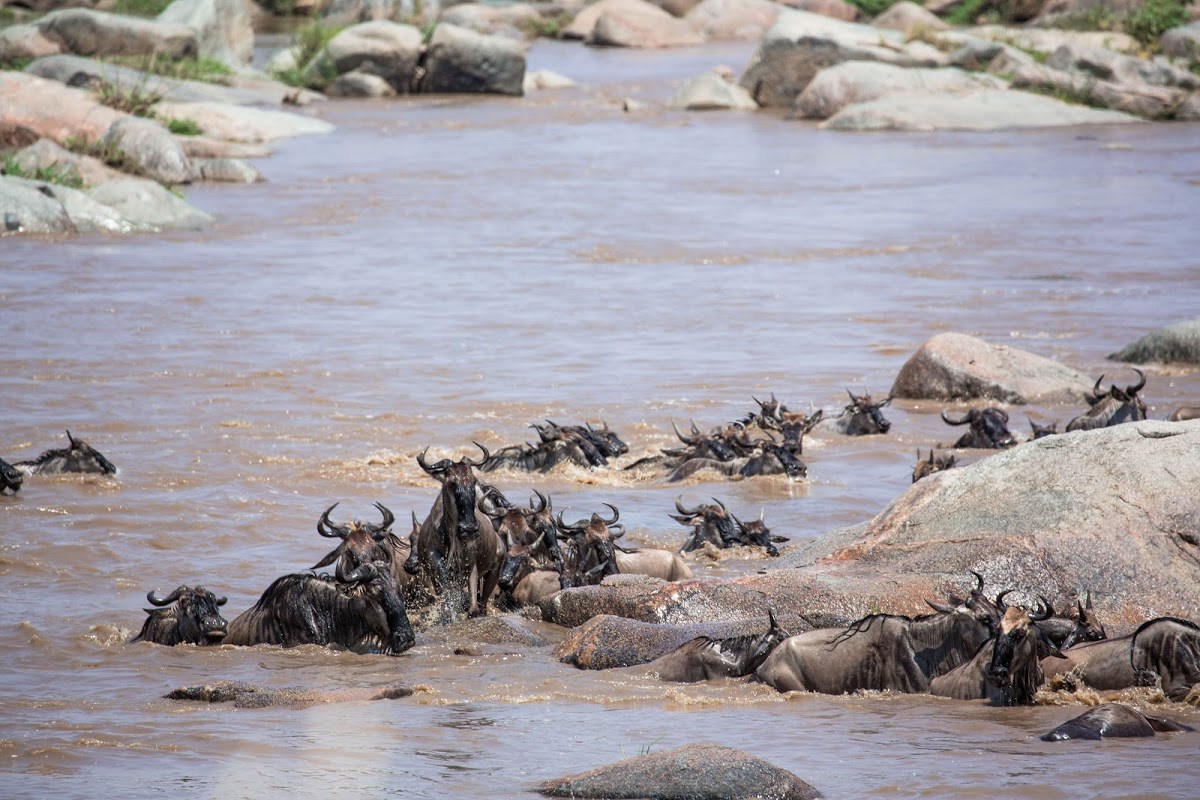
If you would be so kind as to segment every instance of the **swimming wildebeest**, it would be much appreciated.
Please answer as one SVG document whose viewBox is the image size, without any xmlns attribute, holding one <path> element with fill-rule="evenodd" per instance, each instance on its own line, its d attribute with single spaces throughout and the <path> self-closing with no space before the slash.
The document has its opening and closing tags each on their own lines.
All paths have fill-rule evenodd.
<svg viewBox="0 0 1200 800">
<path fill-rule="evenodd" d="M 954 448 L 1001 449 L 1014 446 L 1017 442 L 1007 427 L 1008 414 L 1000 408 L 990 407 L 983 409 L 971 409 L 957 420 L 950 418 L 944 410 L 940 416 L 946 423 L 953 426 L 969 424 L 969 429 L 955 442 Z"/>
<path fill-rule="evenodd" d="M 221 615 L 219 607 L 225 605 L 227 597 L 216 598 L 215 594 L 201 586 L 180 586 L 164 598 L 155 589 L 148 592 L 147 599 L 155 608 L 145 609 L 148 616 L 140 632 L 131 641 L 144 641 L 166 645 L 186 643 L 199 645 L 220 644 L 227 634 L 227 622 Z"/>
<path fill-rule="evenodd" d="M 516 590 L 521 582 L 532 573 L 551 570 L 556 575 L 561 573 L 563 559 L 557 540 L 557 530 L 553 527 L 535 526 L 540 515 L 549 510 L 550 502 L 548 498 L 535 490 L 537 505 L 531 500 L 529 508 L 518 507 L 498 502 L 494 494 L 487 494 L 480 500 L 479 507 L 491 518 L 499 536 L 503 540 L 506 552 L 497 585 L 510 601 L 515 599 Z M 527 597 L 532 587 L 527 587 L 524 593 Z"/>
<path fill-rule="evenodd" d="M 86 473 L 112 475 L 117 472 L 117 468 L 106 458 L 85 441 L 75 438 L 68 429 L 66 433 L 69 441 L 69 448 L 48 449 L 34 459 L 14 462 L 13 466 L 28 474 L 41 475 L 49 475 L 69 473 Z"/>
<path fill-rule="evenodd" d="M 1145 374 L 1137 368 L 1132 368 L 1139 376 L 1139 382 L 1122 389 L 1113 383 L 1107 392 L 1101 391 L 1102 376 L 1097 380 L 1092 393 L 1092 397 L 1087 398 L 1091 408 L 1082 415 L 1070 420 L 1065 431 L 1088 430 L 1107 427 L 1127 422 L 1146 420 L 1146 405 L 1137 393 L 1145 386 L 1146 381 Z"/>
<path fill-rule="evenodd" d="M 1086 739 L 1097 740 L 1116 737 L 1152 737 L 1158 732 L 1175 732 L 1194 731 L 1191 727 L 1160 717 L 1147 715 L 1126 705 L 1115 703 L 1108 703 L 1093 708 L 1066 722 L 1040 737 L 1042 741 L 1060 741 L 1074 739 Z"/>
<path fill-rule="evenodd" d="M 912 473 L 912 484 L 928 476 L 954 467 L 956 463 L 956 456 L 952 454 L 945 456 L 936 456 L 934 451 L 931 447 L 928 459 L 922 459 L 919 448 L 917 452 L 917 460 Z"/>
<path fill-rule="evenodd" d="M 869 393 L 860 396 L 847 389 L 851 401 L 834 421 L 835 427 L 838 432 L 851 436 L 879 434 L 887 433 L 890 429 L 891 423 L 883 416 L 882 409 L 893 401 L 890 395 L 881 401 L 875 402 Z"/>
<path fill-rule="evenodd" d="M 768 628 L 765 632 L 720 639 L 704 636 L 697 637 L 646 665 L 646 671 L 655 673 L 663 681 L 691 683 L 719 678 L 735 678 L 752 674 L 781 642 L 788 638 L 789 634 L 777 624 L 773 612 L 768 610 Z"/>
<path fill-rule="evenodd" d="M 7 490 L 15 493 L 19 491 L 22 485 L 24 477 L 23 473 L 2 459 L 0 459 L 0 494 Z"/>
<path fill-rule="evenodd" d="M 921 693 L 928 691 L 931 680 L 968 661 L 997 628 L 997 607 L 982 593 L 982 577 L 975 573 L 979 583 L 968 598 L 951 605 L 928 602 L 937 612 L 913 618 L 888 614 L 871 614 L 842 629 L 820 629 L 790 637 L 777 647 L 755 673 L 757 678 L 780 691 L 803 690 L 832 694 L 838 694 L 869 690 Z"/>
<path fill-rule="evenodd" d="M 1099 641 L 1107 638 L 1105 629 L 1094 609 L 1090 592 L 1086 595 L 1086 603 L 1076 600 L 1076 612 L 1072 615 L 1068 610 L 1039 622 L 1039 626 L 1056 646 L 1064 650 L 1082 642 Z"/>
<path fill-rule="evenodd" d="M 770 439 L 755 440 L 749 455 L 736 457 L 731 460 L 723 461 L 705 457 L 695 457 L 687 459 L 672 471 L 667 478 L 667 482 L 676 482 L 706 469 L 731 477 L 753 477 L 779 475 L 794 479 L 807 477 L 807 467 L 792 449 L 785 445 L 781 445 Z"/>
<path fill-rule="evenodd" d="M 1057 420 L 1047 425 L 1042 425 L 1036 422 L 1031 418 L 1027 417 L 1031 426 L 1032 434 L 1032 438 L 1035 440 L 1049 436 L 1057 435 Z"/>
<path fill-rule="evenodd" d="M 1200 419 L 1200 407 L 1194 406 L 1184 406 L 1176 409 L 1168 418 L 1169 421 L 1186 421 L 1196 419 Z"/>
<path fill-rule="evenodd" d="M 594 428 L 590 424 L 561 426 L 547 419 L 545 426 L 536 423 L 531 426 L 539 433 L 539 444 L 512 445 L 499 449 L 478 466 L 481 471 L 489 472 L 501 468 L 512 468 L 530 471 L 546 472 L 563 463 L 570 463 L 583 468 L 605 467 L 610 459 L 628 452 L 628 448 L 621 438 L 604 423 L 602 428 Z"/>
<path fill-rule="evenodd" d="M 604 503 L 612 512 L 612 519 L 606 519 L 594 512 L 588 520 L 580 520 L 573 524 L 566 524 L 560 511 L 557 517 L 558 530 L 567 542 L 575 569 L 580 575 L 585 576 L 588 583 L 598 583 L 606 576 L 620 573 L 616 555 L 617 546 L 615 542 L 625 534 L 625 526 L 617 524 L 620 510 L 608 503 Z"/>
<path fill-rule="evenodd" d="M 680 513 L 671 517 L 682 524 L 693 527 L 692 532 L 681 548 L 680 553 L 693 551 L 708 545 L 721 549 L 736 546 L 762 546 L 771 557 L 780 555 L 774 543 L 788 541 L 788 537 L 773 535 L 761 517 L 748 523 L 743 523 L 725 507 L 721 501 L 713 498 L 715 504 L 701 504 L 693 509 L 684 508 L 681 497 L 676 499 L 676 509 Z"/>
</svg>

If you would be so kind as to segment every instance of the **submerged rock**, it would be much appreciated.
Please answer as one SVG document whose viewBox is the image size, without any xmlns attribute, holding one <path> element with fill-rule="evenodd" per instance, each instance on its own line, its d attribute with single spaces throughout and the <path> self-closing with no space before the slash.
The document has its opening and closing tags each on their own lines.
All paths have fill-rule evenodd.
<svg viewBox="0 0 1200 800">
<path fill-rule="evenodd" d="M 1073 739 L 1090 739 L 1094 740 L 1117 737 L 1152 737 L 1158 732 L 1176 732 L 1191 731 L 1195 729 L 1165 718 L 1147 715 L 1126 705 L 1115 703 L 1108 703 L 1093 708 L 1061 725 L 1040 737 L 1044 741 L 1059 741 Z"/>
<path fill-rule="evenodd" d="M 757 110 L 757 105 L 746 90 L 714 72 L 708 72 L 687 81 L 672 97 L 668 102 L 669 107 L 687 110 Z"/>
<path fill-rule="evenodd" d="M 237 708 L 260 708 L 284 706 L 295 706 L 304 707 L 326 703 L 367 701 L 404 698 L 412 695 L 415 691 L 405 684 L 378 688 L 361 688 L 318 690 L 296 687 L 273 688 L 232 681 L 218 681 L 211 684 L 180 687 L 163 696 L 168 699 L 214 703 L 232 702 Z"/>
<path fill-rule="evenodd" d="M 1150 333 L 1119 351 L 1109 355 L 1110 359 L 1124 362 L 1141 363 L 1167 363 L 1200 364 L 1200 317 L 1161 328 Z"/>
<path fill-rule="evenodd" d="M 194 120 L 207 136 L 234 142 L 251 143 L 269 142 L 302 135 L 323 134 L 331 132 L 334 128 L 330 123 L 317 118 L 276 109 L 252 107 L 215 102 L 196 102 L 192 103 L 160 103 L 155 110 L 164 116 Z"/>
</svg>

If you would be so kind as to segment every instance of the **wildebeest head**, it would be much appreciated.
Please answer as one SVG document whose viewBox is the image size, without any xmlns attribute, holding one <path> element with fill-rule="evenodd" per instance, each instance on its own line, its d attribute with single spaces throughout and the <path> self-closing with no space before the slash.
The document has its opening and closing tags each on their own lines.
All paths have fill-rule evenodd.
<svg viewBox="0 0 1200 800">
<path fill-rule="evenodd" d="M 1089 591 L 1084 602 L 1076 601 L 1075 625 L 1060 645 L 1060 649 L 1066 649 L 1079 642 L 1099 641 L 1107 638 L 1103 624 L 1095 612 Z"/>
<path fill-rule="evenodd" d="M 456 462 L 444 458 L 430 466 L 424 458 L 428 448 L 417 455 L 417 460 L 422 469 L 441 483 L 442 513 L 446 515 L 460 540 L 476 539 L 480 534 L 479 524 L 475 514 L 477 481 L 472 468 L 482 466 L 491 457 L 488 449 L 476 442 L 474 444 L 483 452 L 483 458 L 477 462 L 465 457 Z"/>
<path fill-rule="evenodd" d="M 526 575 L 538 568 L 547 569 L 558 565 L 539 563 L 538 556 L 542 553 L 557 555 L 556 531 L 551 522 L 549 529 L 543 525 L 541 515 L 548 511 L 549 503 L 546 497 L 537 492 L 538 503 L 526 508 L 511 506 L 500 508 L 481 500 L 481 508 L 492 517 L 497 533 L 505 543 L 506 553 L 497 584 L 503 589 L 511 592 Z"/>
<path fill-rule="evenodd" d="M 606 421 L 601 421 L 601 428 L 595 428 L 589 423 L 585 423 L 586 429 L 591 435 L 597 447 L 608 457 L 616 457 L 628 453 L 629 449 L 627 444 L 623 441 L 615 431 L 611 430 Z"/>
<path fill-rule="evenodd" d="M 759 519 L 752 520 L 748 523 L 744 523 L 734 516 L 734 521 L 737 527 L 740 540 L 744 544 L 754 546 L 760 546 L 764 548 L 768 556 L 779 556 L 780 554 L 774 543 L 788 541 L 788 537 L 772 535 L 771 531 L 766 525 L 761 514 Z"/>
<path fill-rule="evenodd" d="M 1007 428 L 1008 414 L 1002 409 L 992 407 L 983 409 L 970 409 L 967 413 L 957 420 L 950 418 L 944 410 L 941 415 L 943 421 L 952 426 L 970 424 L 970 429 L 960 437 L 954 446 L 960 448 L 1001 449 L 1016 445 L 1016 440 Z"/>
<path fill-rule="evenodd" d="M 935 456 L 935 451 L 931 448 L 928 458 L 923 460 L 918 448 L 917 455 L 917 460 L 912 473 L 912 482 L 914 483 L 932 474 L 955 467 L 956 457 L 952 454 L 945 456 Z"/>
<path fill-rule="evenodd" d="M 677 436 L 689 449 L 683 454 L 685 458 L 711 458 L 718 461 L 725 462 L 731 461 L 736 458 L 737 454 L 733 447 L 721 438 L 710 434 L 704 434 L 699 430 L 694 421 L 691 422 L 691 435 L 687 436 L 681 432 L 672 420 L 671 424 Z"/>
<path fill-rule="evenodd" d="M 27 467 L 34 474 L 86 473 L 112 475 L 117 472 L 117 468 L 100 453 L 83 440 L 74 438 L 68 429 L 66 433 L 70 447 L 45 451 L 32 461 L 19 461 L 16 465 Z"/>
<path fill-rule="evenodd" d="M 793 479 L 799 479 L 807 476 L 807 467 L 790 445 L 777 443 L 772 439 L 756 441 L 757 454 L 752 456 L 740 473 L 746 477 L 761 475 L 776 475 L 781 474 Z"/>
<path fill-rule="evenodd" d="M 713 497 L 715 505 L 703 503 L 692 509 L 682 506 L 682 497 L 678 497 L 675 504 L 678 515 L 673 514 L 669 515 L 681 524 L 691 526 L 693 531 L 681 549 L 683 553 L 702 548 L 706 541 L 719 548 L 724 548 L 738 543 L 738 536 L 733 518 L 722 502 Z"/>
<path fill-rule="evenodd" d="M 1016 607 L 1006 608 L 1000 622 L 1000 631 L 994 641 L 992 657 L 985 673 L 988 682 L 1004 691 L 1004 705 L 1029 705 L 1044 677 L 1039 663 L 1042 658 L 1051 657 L 1066 658 L 1040 628 L 1038 622 L 1051 616 L 1052 611 L 1043 600 L 1043 608 L 1031 613 Z"/>
<path fill-rule="evenodd" d="M 988 599 L 984 591 L 984 577 L 979 573 L 971 569 L 971 574 L 976 578 L 976 585 L 970 589 L 966 599 L 953 594 L 949 595 L 947 604 L 926 600 L 927 605 L 939 612 L 950 614 L 968 614 L 990 635 L 995 635 L 999 630 L 999 621 L 1004 609 L 1004 597 L 1012 590 L 1006 590 L 999 593 L 995 600 Z"/>
<path fill-rule="evenodd" d="M 20 490 L 24 477 L 23 473 L 2 459 L 0 459 L 0 494 L 7 489 L 15 493 Z"/>
<path fill-rule="evenodd" d="M 612 519 L 604 519 L 597 513 L 593 513 L 589 520 L 581 520 L 572 525 L 565 524 L 560 511 L 556 519 L 559 531 L 572 543 L 579 560 L 579 571 L 590 579 L 619 573 L 616 558 L 616 540 L 624 535 L 625 529 L 623 525 L 618 525 L 619 512 L 616 507 L 608 503 L 604 503 L 612 512 Z"/>
<path fill-rule="evenodd" d="M 324 557 L 312 569 L 316 569 L 336 562 L 335 574 L 338 581 L 347 584 L 357 584 L 369 581 L 378 575 L 378 564 L 391 565 L 394 554 L 389 544 L 390 528 L 394 521 L 393 513 L 379 502 L 373 505 L 382 513 L 383 521 L 379 524 L 365 523 L 355 519 L 350 525 L 338 525 L 331 522 L 329 516 L 338 503 L 331 505 L 318 520 L 317 531 L 322 537 L 342 539 L 341 544 Z"/>
<path fill-rule="evenodd" d="M 147 599 L 155 608 L 145 610 L 148 615 L 141 632 L 133 641 L 149 641 L 167 645 L 186 643 L 202 645 L 219 643 L 227 634 L 227 623 L 218 609 L 228 601 L 226 597 L 217 598 L 215 594 L 201 586 L 180 586 L 164 598 L 155 589 L 148 592 Z"/>
<path fill-rule="evenodd" d="M 840 418 L 839 426 L 847 435 L 863 435 L 888 433 L 891 423 L 884 417 L 881 409 L 889 404 L 892 399 L 890 395 L 882 401 L 877 402 L 873 401 L 869 393 L 859 396 L 847 389 L 851 401 L 845 408 Z"/>
<path fill-rule="evenodd" d="M 1127 422 L 1147 419 L 1145 402 L 1137 395 L 1146 383 L 1145 373 L 1136 368 L 1132 368 L 1139 376 L 1138 382 L 1123 389 L 1113 383 L 1107 391 L 1102 391 L 1103 374 L 1097 380 L 1092 393 L 1087 399 L 1091 407 L 1084 415 L 1074 418 L 1068 423 L 1067 431 L 1084 430 L 1106 427 Z"/>
<path fill-rule="evenodd" d="M 1057 434 L 1057 421 L 1052 422 L 1048 425 L 1040 425 L 1031 418 L 1027 417 L 1030 423 L 1032 432 L 1032 437 L 1034 440 Z"/>
</svg>

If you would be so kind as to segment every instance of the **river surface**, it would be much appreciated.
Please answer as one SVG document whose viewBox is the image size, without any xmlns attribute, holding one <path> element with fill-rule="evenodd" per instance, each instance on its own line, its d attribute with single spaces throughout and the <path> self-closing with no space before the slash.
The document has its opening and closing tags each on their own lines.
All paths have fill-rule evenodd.
<svg viewBox="0 0 1200 800">
<path fill-rule="evenodd" d="M 900 366 L 921 342 L 942 330 L 974 333 L 1132 384 L 1137 377 L 1104 357 L 1154 327 L 1194 316 L 1200 306 L 1200 127 L 1164 124 L 997 134 L 831 134 L 768 114 L 684 114 L 657 109 L 683 79 L 724 62 L 740 72 L 753 48 L 743 45 L 641 54 L 539 42 L 529 62 L 576 78 L 584 87 L 518 99 L 444 98 L 328 103 L 309 110 L 337 124 L 337 133 L 287 142 L 261 163 L 266 185 L 189 187 L 188 200 L 219 217 L 209 230 L 156 236 L 0 241 L 0 455 L 11 462 L 65 444 L 64 428 L 88 440 L 121 468 L 117 478 L 29 478 L 17 497 L 0 496 L 0 797 L 51 797 L 525 797 L 538 781 L 693 741 L 740 747 L 795 772 L 834 798 L 1195 798 L 1200 790 L 1200 734 L 1105 742 L 1041 743 L 1036 736 L 1082 710 L 1079 706 L 1006 709 L 919 697 L 780 695 L 756 685 L 671 686 L 618 673 L 583 673 L 553 660 L 547 647 L 465 644 L 450 630 L 422 630 L 416 647 L 397 659 L 302 648 L 171 648 L 125 642 L 141 627 L 147 589 L 201 583 L 227 596 L 230 620 L 280 574 L 311 567 L 330 547 L 313 529 L 321 510 L 372 520 L 379 500 L 403 519 L 428 512 L 437 488 L 413 461 L 425 446 L 435 458 L 531 439 L 530 422 L 606 421 L 632 445 L 628 461 L 672 442 L 671 421 L 706 428 L 744 415 L 773 392 L 793 408 L 841 409 L 847 388 L 885 396 Z M 957 437 L 938 417 L 942 404 L 893 402 L 889 435 L 851 439 L 820 432 L 806 441 L 807 482 L 692 480 L 681 485 L 568 469 L 546 476 L 492 474 L 513 498 L 541 488 L 570 521 L 615 503 L 634 543 L 677 548 L 686 532 L 667 516 L 678 494 L 690 505 L 713 495 L 796 541 L 870 518 L 907 487 L 916 450 Z M 163 700 L 168 689 L 220 679 L 323 690 L 408 684 L 419 690 L 408 699 L 255 710 Z M 1156 418 L 1200 397 L 1200 374 L 1153 369 L 1144 393 Z M 731 576 L 765 567 L 760 558 L 694 564 L 698 575 Z M 1014 409 L 1012 428 L 1027 436 L 1025 413 L 1064 425 L 1079 407 Z M 1197 710 L 1170 705 L 1167 715 L 1200 725 Z M 648 111 L 622 113 L 625 97 L 650 103 Z"/>
</svg>

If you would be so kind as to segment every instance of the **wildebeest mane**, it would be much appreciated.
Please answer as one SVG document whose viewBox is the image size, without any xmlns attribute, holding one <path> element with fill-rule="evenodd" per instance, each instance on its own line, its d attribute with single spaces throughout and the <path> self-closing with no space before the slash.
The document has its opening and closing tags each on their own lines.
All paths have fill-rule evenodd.
<svg viewBox="0 0 1200 800">
<path fill-rule="evenodd" d="M 894 619 L 906 622 L 912 622 L 913 618 L 902 615 L 883 613 L 874 613 L 866 616 L 851 623 L 840 633 L 829 641 L 828 649 L 833 650 L 839 644 L 849 639 L 855 635 L 869 631 L 872 625 L 876 620 L 885 621 L 889 619 Z"/>
</svg>

